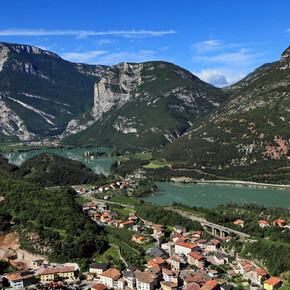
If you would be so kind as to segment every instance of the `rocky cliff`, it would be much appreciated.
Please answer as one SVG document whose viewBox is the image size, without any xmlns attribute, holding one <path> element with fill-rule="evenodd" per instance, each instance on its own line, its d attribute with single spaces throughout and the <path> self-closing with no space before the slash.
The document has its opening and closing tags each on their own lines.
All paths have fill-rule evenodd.
<svg viewBox="0 0 290 290">
<path fill-rule="evenodd" d="M 70 120 L 76 116 L 85 112 L 93 106 L 93 86 L 103 73 L 107 67 L 71 63 L 62 59 L 56 54 L 33 46 L 7 43 L 0 43 L 0 116 L 1 120 L 0 127 L 0 139 L 5 140 L 12 140 L 16 137 L 20 140 L 27 140 L 47 136 L 52 136 L 61 133 L 65 128 Z"/>
<path fill-rule="evenodd" d="M 90 113 L 78 120 L 72 120 L 67 127 L 66 134 L 80 132 L 79 134 L 69 137 L 64 142 L 68 144 L 95 144 L 144 149 L 161 146 L 172 141 L 184 133 L 187 128 L 195 121 L 219 106 L 226 99 L 225 95 L 221 90 L 203 82 L 189 72 L 170 63 L 162 62 L 146 62 L 137 64 L 131 63 L 121 63 L 106 70 L 94 88 L 94 105 Z M 84 126 L 88 129 L 83 131 Z"/>
</svg>

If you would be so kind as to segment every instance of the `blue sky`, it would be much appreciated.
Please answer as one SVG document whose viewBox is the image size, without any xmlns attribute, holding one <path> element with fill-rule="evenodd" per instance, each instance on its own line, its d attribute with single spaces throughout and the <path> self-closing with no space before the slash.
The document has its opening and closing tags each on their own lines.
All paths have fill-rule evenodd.
<svg viewBox="0 0 290 290">
<path fill-rule="evenodd" d="M 0 20 L 0 41 L 19 43 L 37 46 L 55 52 L 65 59 L 76 62 L 111 65 L 121 62 L 140 62 L 154 60 L 162 60 L 172 62 L 190 71 L 206 81 L 217 86 L 223 86 L 236 82 L 257 67 L 265 63 L 278 60 L 282 52 L 290 45 L 290 1 L 284 0 L 205 0 L 153 1 L 149 0 L 121 1 L 81 0 L 83 1 L 52 0 L 48 1 L 14 0 L 1 3 Z"/>
</svg>

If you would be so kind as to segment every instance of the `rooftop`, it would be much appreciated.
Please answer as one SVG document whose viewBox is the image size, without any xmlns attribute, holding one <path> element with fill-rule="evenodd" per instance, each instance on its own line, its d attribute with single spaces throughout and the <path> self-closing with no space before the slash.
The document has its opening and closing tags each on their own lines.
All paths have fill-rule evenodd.
<svg viewBox="0 0 290 290">
<path fill-rule="evenodd" d="M 273 286 L 281 282 L 282 281 L 278 278 L 276 277 L 272 277 L 268 279 L 263 282 L 264 284 L 268 284 Z"/>
<path fill-rule="evenodd" d="M 40 271 L 40 275 L 44 275 L 51 274 L 61 273 L 74 272 L 75 270 L 74 266 L 70 266 L 70 267 L 52 268 L 41 269 Z"/>
<path fill-rule="evenodd" d="M 101 274 L 99 275 L 102 276 L 107 277 L 112 279 L 116 279 L 120 277 L 121 275 L 121 274 L 118 270 L 114 268 L 111 268 Z"/>
<path fill-rule="evenodd" d="M 188 249 L 192 249 L 196 247 L 197 247 L 197 245 L 183 242 L 175 244 L 182 247 L 190 248 Z"/>
</svg>

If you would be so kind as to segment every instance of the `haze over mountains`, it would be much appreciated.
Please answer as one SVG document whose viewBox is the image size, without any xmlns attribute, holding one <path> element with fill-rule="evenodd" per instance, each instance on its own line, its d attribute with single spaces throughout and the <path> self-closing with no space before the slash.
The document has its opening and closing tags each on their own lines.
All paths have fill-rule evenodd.
<svg viewBox="0 0 290 290">
<path fill-rule="evenodd" d="M 158 150 L 156 157 L 165 159 L 172 162 L 180 161 L 191 167 L 195 164 L 214 169 L 223 169 L 235 166 L 245 166 L 270 160 L 288 160 L 290 136 L 289 124 L 290 92 L 290 47 L 284 51 L 280 61 L 263 65 L 238 83 L 223 89 L 217 88 L 204 82 L 184 69 L 173 64 L 161 61 L 138 63 L 121 63 L 110 67 L 72 63 L 64 60 L 55 54 L 38 48 L 25 45 L 0 43 L 0 139 L 5 140 L 29 140 L 51 136 L 65 137 L 63 144 L 82 146 L 87 145 L 114 146 L 131 150 Z"/>
</svg>

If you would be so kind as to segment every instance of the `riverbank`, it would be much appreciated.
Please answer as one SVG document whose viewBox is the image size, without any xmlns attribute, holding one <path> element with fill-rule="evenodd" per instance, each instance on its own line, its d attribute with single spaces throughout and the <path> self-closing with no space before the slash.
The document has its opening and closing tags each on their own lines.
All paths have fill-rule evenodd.
<svg viewBox="0 0 290 290">
<path fill-rule="evenodd" d="M 195 183 L 200 184 L 207 184 L 220 185 L 218 184 L 225 185 L 242 186 L 249 187 L 268 188 L 275 189 L 283 189 L 290 190 L 290 185 L 269 184 L 265 183 L 259 183 L 247 181 L 229 180 L 206 180 L 202 181 L 198 181 Z"/>
</svg>

